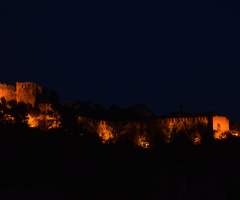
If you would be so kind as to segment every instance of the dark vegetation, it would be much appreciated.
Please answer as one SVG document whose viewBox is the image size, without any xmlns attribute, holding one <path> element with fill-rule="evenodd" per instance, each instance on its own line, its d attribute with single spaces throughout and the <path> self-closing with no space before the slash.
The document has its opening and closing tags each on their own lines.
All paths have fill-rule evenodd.
<svg viewBox="0 0 240 200">
<path fill-rule="evenodd" d="M 240 176 L 240 160 L 239 156 L 240 148 L 240 142 L 238 138 L 232 138 L 222 141 L 205 140 L 202 145 L 194 146 L 185 138 L 181 137 L 177 138 L 173 143 L 167 144 L 161 143 L 150 149 L 142 149 L 134 147 L 127 140 L 123 140 L 114 145 L 103 145 L 97 136 L 93 134 L 85 134 L 81 139 L 60 129 L 56 130 L 44 131 L 27 127 L 22 124 L 0 124 L 0 153 L 1 157 L 0 174 L 0 183 L 1 199 L 122 199 L 235 199 L 239 198 Z"/>
<path fill-rule="evenodd" d="M 139 113 L 134 110 L 134 107 L 122 108 L 117 105 L 114 104 L 107 109 L 108 108 L 103 107 L 103 105 L 98 103 L 94 103 L 89 100 L 90 101 L 77 101 L 73 103 L 69 102 L 67 102 L 62 106 L 57 107 L 60 109 L 66 109 L 74 114 L 81 116 L 89 117 L 91 118 L 105 120 L 138 120 L 147 119 L 155 116 L 153 114 L 151 117 L 145 116 L 140 115 Z"/>
<path fill-rule="evenodd" d="M 229 136 L 227 140 L 215 141 L 211 138 L 213 133 L 205 131 L 201 145 L 193 146 L 186 133 L 176 134 L 173 143 L 165 144 L 161 134 L 155 134 L 152 140 L 153 147 L 149 149 L 141 149 L 133 145 L 131 133 L 121 136 L 115 144 L 103 145 L 97 134 L 83 129 L 77 122 L 76 116 L 80 114 L 91 117 L 93 116 L 110 118 L 115 120 L 123 118 L 129 112 L 113 105 L 108 111 L 103 109 L 98 105 L 99 112 L 82 103 L 77 102 L 73 104 L 69 102 L 63 105 L 59 105 L 57 95 L 52 93 L 52 104 L 61 114 L 63 119 L 62 124 L 64 128 L 44 131 L 34 128 L 30 128 L 25 124 L 21 122 L 21 118 L 32 108 L 28 105 L 11 103 L 10 110 L 6 103 L 2 101 L 1 110 L 12 115 L 18 119 L 18 123 L 0 123 L 0 199 L 139 199 L 164 199 L 168 200 L 177 199 L 195 200 L 200 199 L 239 199 L 240 177 L 240 160 L 239 156 L 240 150 L 240 139 Z M 234 128 L 239 128 L 239 124 L 232 124 Z M 130 118 L 135 117 L 130 114 Z M 174 113 L 180 116 L 182 114 Z"/>
</svg>

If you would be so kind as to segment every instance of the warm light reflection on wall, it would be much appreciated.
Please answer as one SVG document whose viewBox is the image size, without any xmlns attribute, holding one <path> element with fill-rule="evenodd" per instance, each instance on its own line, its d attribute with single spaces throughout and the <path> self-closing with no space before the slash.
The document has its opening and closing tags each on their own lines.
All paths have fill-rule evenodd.
<svg viewBox="0 0 240 200">
<path fill-rule="evenodd" d="M 229 131 L 229 120 L 224 116 L 213 116 L 212 118 L 206 117 L 173 118 L 158 118 L 153 120 L 145 121 L 130 121 L 126 122 L 118 121 L 114 122 L 108 121 L 101 121 L 83 117 L 79 117 L 78 122 L 86 125 L 84 127 L 89 127 L 96 132 L 97 132 L 103 143 L 108 143 L 111 141 L 116 142 L 119 138 L 120 135 L 126 135 L 126 139 L 127 138 L 134 142 L 135 145 L 144 148 L 150 148 L 151 142 L 157 134 L 161 134 L 163 140 L 167 143 L 169 143 L 173 141 L 179 133 L 183 134 L 190 139 L 193 144 L 197 145 L 201 144 L 202 138 L 202 134 L 207 133 L 211 134 L 211 131 L 215 131 L 214 139 L 222 139 L 226 138 Z"/>
<path fill-rule="evenodd" d="M 229 131 L 229 121 L 226 117 L 222 116 L 214 116 L 213 119 L 213 130 L 215 131 L 214 135 L 214 139 L 219 139 L 217 140 L 225 139 L 227 138 L 227 134 Z"/>
<path fill-rule="evenodd" d="M 214 136 L 213 136 L 215 140 L 220 140 L 228 138 L 227 137 L 227 132 L 222 132 L 220 129 L 219 131 L 215 131 Z"/>
</svg>

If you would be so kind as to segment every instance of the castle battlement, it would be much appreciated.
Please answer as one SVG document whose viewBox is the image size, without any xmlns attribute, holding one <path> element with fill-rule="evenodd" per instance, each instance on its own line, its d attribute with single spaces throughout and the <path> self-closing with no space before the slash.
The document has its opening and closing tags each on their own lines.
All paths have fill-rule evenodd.
<svg viewBox="0 0 240 200">
<path fill-rule="evenodd" d="M 165 142 L 169 142 L 173 139 L 173 135 L 177 132 L 188 132 L 192 133 L 191 139 L 194 144 L 201 144 L 201 134 L 208 130 L 214 132 L 214 139 L 222 139 L 226 137 L 226 132 L 229 132 L 229 119 L 225 116 L 218 116 L 204 116 L 182 117 L 175 117 L 177 118 L 169 117 L 159 117 L 151 119 L 141 120 L 118 121 L 114 121 L 102 120 L 79 116 L 77 121 L 86 127 L 89 131 L 92 130 L 98 133 L 99 137 L 102 138 L 103 142 L 105 143 L 111 140 L 125 132 L 132 131 L 140 137 L 144 142 L 144 138 L 148 137 L 147 134 L 152 132 L 163 134 Z M 142 145 L 142 143 L 138 141 L 138 145 L 146 148 L 146 145 Z M 143 143 L 149 145 L 148 140 Z"/>
<path fill-rule="evenodd" d="M 80 124 L 81 123 L 104 124 L 104 123 L 112 126 L 115 127 L 121 124 L 137 126 L 143 125 L 144 126 L 151 126 L 152 128 L 157 127 L 161 127 L 165 126 L 169 128 L 173 128 L 174 127 L 179 130 L 183 129 L 184 130 L 191 128 L 200 124 L 211 130 L 215 132 L 220 133 L 228 132 L 229 130 L 229 119 L 225 116 L 204 116 L 182 117 L 176 117 L 178 118 L 166 117 L 162 118 L 160 117 L 152 119 L 143 120 L 123 121 L 112 121 L 95 119 L 87 117 L 83 117 L 79 116 L 78 120 Z"/>
<path fill-rule="evenodd" d="M 27 104 L 28 103 L 32 105 L 34 107 L 36 103 L 37 100 L 42 96 L 43 92 L 43 88 L 39 85 L 35 83 L 31 82 L 16 82 L 16 86 L 12 85 L 7 85 L 6 83 L 2 84 L 0 82 L 0 98 L 4 97 L 7 102 L 12 101 L 12 100 L 17 101 L 17 103 L 23 102 Z"/>
</svg>

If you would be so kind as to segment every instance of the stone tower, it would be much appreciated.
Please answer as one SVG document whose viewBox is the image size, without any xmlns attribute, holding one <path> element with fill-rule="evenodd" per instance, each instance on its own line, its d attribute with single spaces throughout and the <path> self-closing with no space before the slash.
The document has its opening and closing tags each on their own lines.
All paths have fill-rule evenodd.
<svg viewBox="0 0 240 200">
<path fill-rule="evenodd" d="M 7 102 L 12 100 L 16 100 L 16 93 L 15 89 L 16 90 L 15 86 L 11 85 L 7 85 L 4 83 L 5 84 L 0 84 L 0 100 L 3 96 Z"/>
<path fill-rule="evenodd" d="M 42 92 L 43 90 L 41 86 L 35 83 L 31 82 L 17 82 L 16 85 L 16 99 L 17 103 L 22 102 L 31 104 L 34 107 L 37 100 L 38 100 L 39 96 L 42 96 Z"/>
</svg>

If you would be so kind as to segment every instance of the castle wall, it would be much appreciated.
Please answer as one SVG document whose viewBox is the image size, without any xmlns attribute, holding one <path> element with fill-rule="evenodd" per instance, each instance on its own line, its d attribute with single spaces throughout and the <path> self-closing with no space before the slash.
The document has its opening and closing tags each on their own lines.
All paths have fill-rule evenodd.
<svg viewBox="0 0 240 200">
<path fill-rule="evenodd" d="M 198 130 L 199 124 L 201 124 L 207 128 L 207 129 L 211 127 L 211 120 L 205 116 L 203 117 L 176 118 L 156 118 L 151 120 L 129 121 L 101 121 L 83 117 L 79 117 L 79 123 L 84 123 L 86 127 L 92 127 L 92 130 L 96 131 L 105 144 L 108 140 L 112 140 L 112 141 L 116 140 L 119 135 L 126 133 L 134 134 L 135 140 L 138 146 L 143 146 L 141 147 L 147 148 L 151 142 L 152 138 L 152 133 L 157 134 L 163 134 L 165 142 L 171 142 L 174 138 L 174 134 L 180 131 L 189 131 L 191 139 L 194 144 L 201 144 L 201 130 Z"/>
<path fill-rule="evenodd" d="M 226 118 L 228 117 L 222 116 L 213 116 L 212 121 L 212 130 L 220 132 L 225 132 L 229 131 L 229 119 Z"/>
<path fill-rule="evenodd" d="M 197 124 L 200 123 L 206 126 L 208 126 L 210 125 L 210 121 L 209 121 L 208 117 L 204 116 L 202 117 L 196 117 L 178 118 L 162 118 L 164 119 L 159 118 L 157 123 L 163 125 L 163 124 L 167 125 L 170 129 L 175 128 L 178 130 L 184 129 L 188 129 L 192 127 L 192 126 Z"/>
<path fill-rule="evenodd" d="M 42 87 L 34 83 L 30 82 L 20 82 L 22 83 L 17 82 L 16 85 L 16 92 L 17 100 L 18 104 L 20 102 L 28 103 L 32 105 L 34 108 L 36 100 L 38 95 L 41 94 L 42 94 Z"/>
<path fill-rule="evenodd" d="M 79 117 L 79 123 L 85 123 L 86 127 L 91 127 L 91 129 L 98 133 L 99 136 L 105 144 L 109 140 L 116 140 L 117 136 L 122 134 L 132 132 L 136 135 L 137 144 L 145 148 L 150 144 L 151 138 L 152 133 L 159 133 L 163 134 L 165 142 L 169 142 L 173 141 L 175 133 L 183 131 L 188 133 L 191 140 L 194 144 L 201 144 L 202 133 L 207 130 L 211 131 L 212 130 L 216 132 L 214 136 L 215 139 L 224 139 L 224 132 L 229 131 L 229 121 L 226 117 L 222 116 L 214 116 L 210 117 L 204 116 L 199 117 L 179 118 L 156 118 L 151 120 L 133 121 L 124 121 L 126 122 L 118 121 L 110 121 L 96 120 L 89 118 Z"/>
<path fill-rule="evenodd" d="M 12 85 L 0 84 L 0 98 L 4 97 L 7 102 L 12 100 L 16 100 L 16 97 L 15 86 Z"/>
</svg>

